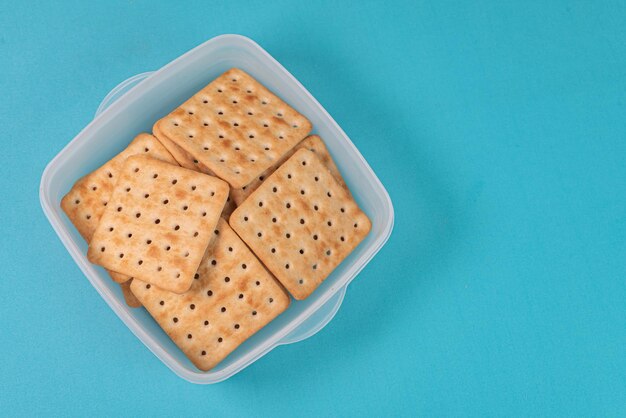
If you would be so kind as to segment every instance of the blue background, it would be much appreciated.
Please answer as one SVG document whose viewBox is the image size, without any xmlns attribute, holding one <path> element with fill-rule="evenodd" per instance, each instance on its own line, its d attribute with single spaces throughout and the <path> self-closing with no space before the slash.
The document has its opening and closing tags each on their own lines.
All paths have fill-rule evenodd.
<svg viewBox="0 0 626 418">
<path fill-rule="evenodd" d="M 334 2 L 174 2 L 157 6 L 145 0 L 101 4 L 78 1 L 57 6 L 3 1 L 0 11 L 0 142 L 3 152 L 0 173 L 2 195 L 0 255 L 0 414 L 21 415 L 143 415 L 310 416 L 385 415 L 547 415 L 626 416 L 626 4 L 601 2 L 418 2 L 338 4 Z M 134 74 L 158 68 L 207 39 L 222 33 L 243 33 L 260 43 L 307 87 L 351 137 L 386 186 L 396 207 L 396 226 L 390 241 L 353 283 L 337 316 L 322 332 L 299 344 L 281 347 L 230 380 L 208 387 L 189 384 L 168 371 L 122 324 L 79 271 L 46 221 L 38 202 L 39 179 L 47 162 L 90 121 L 100 101 L 115 84 Z"/>
</svg>

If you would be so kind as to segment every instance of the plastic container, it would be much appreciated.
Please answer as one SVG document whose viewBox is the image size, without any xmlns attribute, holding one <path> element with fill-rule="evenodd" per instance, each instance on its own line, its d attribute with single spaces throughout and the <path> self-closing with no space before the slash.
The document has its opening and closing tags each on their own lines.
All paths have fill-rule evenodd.
<svg viewBox="0 0 626 418">
<path fill-rule="evenodd" d="M 235 374 L 277 346 L 300 341 L 316 333 L 330 321 L 341 305 L 347 286 L 387 241 L 392 231 L 394 218 L 392 203 L 384 187 L 351 141 L 325 110 L 296 79 L 254 41 L 240 35 L 222 35 L 207 41 L 155 72 L 140 74 L 121 83 L 103 100 L 94 119 L 48 164 L 42 176 L 40 188 L 41 205 L 52 226 L 71 255 L 97 291 L 132 332 L 166 365 L 179 376 L 193 383 L 207 384 L 221 381 Z M 95 169 L 119 152 L 140 132 L 150 132 L 152 125 L 205 85 L 231 67 L 239 67 L 250 74 L 312 121 L 314 132 L 322 137 L 357 201 L 372 221 L 372 231 L 349 257 L 344 260 L 317 290 L 305 301 L 294 301 L 285 312 L 248 340 L 211 371 L 205 372 L 196 369 L 144 309 L 132 309 L 125 305 L 119 286 L 111 281 L 103 269 L 88 262 L 86 255 L 87 245 L 59 207 L 61 199 L 79 177 Z"/>
</svg>

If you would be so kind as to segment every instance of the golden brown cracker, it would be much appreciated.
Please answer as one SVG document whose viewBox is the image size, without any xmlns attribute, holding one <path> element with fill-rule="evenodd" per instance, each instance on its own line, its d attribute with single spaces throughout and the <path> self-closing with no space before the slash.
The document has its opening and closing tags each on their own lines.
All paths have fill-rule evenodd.
<svg viewBox="0 0 626 418">
<path fill-rule="evenodd" d="M 182 293 L 189 289 L 196 271 L 205 251 L 228 195 L 228 185 L 220 179 L 144 156 L 132 156 L 127 159 L 122 169 L 113 194 L 89 245 L 88 260 L 111 270 L 125 274 L 173 292 Z"/>
<path fill-rule="evenodd" d="M 371 228 L 371 222 L 327 168 L 314 153 L 306 149 L 301 149 L 279 168 L 233 212 L 230 218 L 230 225 L 264 264 L 296 299 L 303 299 L 309 296 L 367 235 Z"/>
<path fill-rule="evenodd" d="M 277 161 L 311 131 L 311 124 L 307 119 L 242 70 L 233 67 L 198 92 L 178 108 L 156 123 L 155 129 L 187 152 L 201 164 L 227 182 L 234 188 L 241 188 L 250 182 Z"/>
</svg>

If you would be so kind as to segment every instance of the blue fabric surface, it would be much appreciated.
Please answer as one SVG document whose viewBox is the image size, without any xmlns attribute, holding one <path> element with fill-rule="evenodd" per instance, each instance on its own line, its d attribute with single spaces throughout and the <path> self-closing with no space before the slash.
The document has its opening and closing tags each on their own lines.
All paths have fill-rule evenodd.
<svg viewBox="0 0 626 418">
<path fill-rule="evenodd" d="M 396 2 L 394 6 L 378 2 L 233 2 L 66 1 L 61 4 L 9 2 L 0 5 L 0 119 L 2 218 L 0 301 L 0 415 L 61 415 L 348 416 L 352 415 L 497 416 L 626 416 L 626 46 L 625 3 L 614 2 Z M 47 162 L 90 121 L 100 101 L 115 84 L 134 74 L 158 68 L 202 42 L 221 33 L 240 33 L 256 40 L 300 80 L 348 133 L 389 191 L 396 210 L 395 230 L 389 242 L 350 286 L 338 315 L 322 332 L 301 343 L 280 347 L 235 377 L 215 386 L 195 386 L 175 376 L 138 341 L 99 297 L 62 246 L 41 211 L 38 199 L 39 178 Z"/>
</svg>

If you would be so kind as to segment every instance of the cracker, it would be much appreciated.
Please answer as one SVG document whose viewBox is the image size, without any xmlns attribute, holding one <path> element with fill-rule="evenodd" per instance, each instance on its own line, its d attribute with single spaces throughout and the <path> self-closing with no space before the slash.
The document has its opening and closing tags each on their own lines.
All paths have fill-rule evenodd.
<svg viewBox="0 0 626 418">
<path fill-rule="evenodd" d="M 153 128 L 153 132 L 155 136 L 168 150 L 179 164 L 184 167 L 193 170 L 205 173 L 211 175 L 215 175 L 203 165 L 196 160 L 188 153 L 173 142 L 160 131 L 157 123 Z M 228 197 L 221 216 L 227 219 L 237 206 L 231 195 L 232 189 Z"/>
<path fill-rule="evenodd" d="M 257 177 L 250 183 L 242 188 L 238 189 L 232 189 L 230 194 L 236 204 L 239 205 L 255 190 L 259 187 L 262 182 L 266 179 L 281 165 L 298 150 L 304 148 L 314 152 L 344 189 L 349 193 L 349 191 L 339 171 L 325 145 L 322 139 L 317 135 L 310 135 L 293 148 L 271 167 L 266 170 Z"/>
<path fill-rule="evenodd" d="M 311 131 L 311 124 L 308 120 L 243 71 L 233 68 L 221 75 L 164 118 L 157 122 L 155 130 L 161 133 L 182 148 L 219 177 L 225 180 L 234 188 L 241 188 L 250 182 L 277 161 Z"/>
<path fill-rule="evenodd" d="M 228 185 L 219 179 L 144 156 L 132 156 L 126 160 L 114 192 L 89 245 L 88 257 L 91 262 L 180 294 L 188 289 L 208 244 L 228 194 Z"/>
<path fill-rule="evenodd" d="M 131 290 L 163 329 L 197 367 L 205 371 L 211 369 L 248 338 L 285 310 L 291 302 L 288 295 L 222 218 L 218 223 L 214 239 L 208 248 L 189 291 L 183 294 L 175 294 L 136 280 L 131 285 Z"/>
<path fill-rule="evenodd" d="M 131 155 L 142 154 L 175 164 L 175 160 L 165 147 L 152 135 L 141 133 L 124 150 L 102 166 L 91 173 L 79 179 L 61 201 L 61 207 L 84 239 L 89 243 L 109 200 L 118 177 L 121 167 L 126 159 Z M 108 271 L 112 279 L 118 283 L 126 282 L 130 277 L 119 273 Z"/>
<path fill-rule="evenodd" d="M 233 212 L 230 218 L 230 225 L 264 264 L 296 299 L 303 299 L 310 295 L 357 245 L 364 239 L 371 229 L 371 222 L 354 201 L 314 153 L 306 149 L 301 149 L 279 168 Z"/>
<path fill-rule="evenodd" d="M 129 307 L 134 308 L 138 308 L 142 306 L 141 302 L 137 299 L 130 289 L 130 287 L 132 280 L 127 281 L 119 284 L 121 288 L 125 302 Z"/>
</svg>

